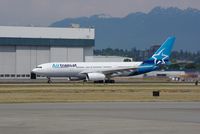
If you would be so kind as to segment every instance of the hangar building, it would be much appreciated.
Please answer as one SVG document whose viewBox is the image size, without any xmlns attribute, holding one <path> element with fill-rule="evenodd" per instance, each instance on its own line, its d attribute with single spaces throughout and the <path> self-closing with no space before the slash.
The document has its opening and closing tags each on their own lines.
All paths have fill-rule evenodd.
<svg viewBox="0 0 200 134">
<path fill-rule="evenodd" d="M 93 48 L 95 44 L 95 32 L 94 28 L 60 28 L 38 27 L 16 27 L 0 26 L 0 78 L 29 78 L 31 77 L 30 73 L 33 68 L 42 63 L 53 62 L 80 62 L 85 61 L 85 56 L 93 56 Z"/>
</svg>

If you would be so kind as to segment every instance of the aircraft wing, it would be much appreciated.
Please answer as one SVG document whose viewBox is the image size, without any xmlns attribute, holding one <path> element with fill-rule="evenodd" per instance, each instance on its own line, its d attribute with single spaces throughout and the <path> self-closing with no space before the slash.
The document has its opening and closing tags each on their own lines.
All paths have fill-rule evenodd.
<svg viewBox="0 0 200 134">
<path fill-rule="evenodd" d="M 129 73 L 134 71 L 138 68 L 124 68 L 120 69 L 110 70 L 102 71 L 103 74 L 108 75 L 118 74 L 123 73 Z"/>
<path fill-rule="evenodd" d="M 81 74 L 96 73 L 101 73 L 107 76 L 115 75 L 119 75 L 125 73 L 129 73 L 134 71 L 138 68 L 123 68 L 119 69 L 109 69 L 101 71 L 91 71 L 89 70 L 81 72 Z"/>
</svg>

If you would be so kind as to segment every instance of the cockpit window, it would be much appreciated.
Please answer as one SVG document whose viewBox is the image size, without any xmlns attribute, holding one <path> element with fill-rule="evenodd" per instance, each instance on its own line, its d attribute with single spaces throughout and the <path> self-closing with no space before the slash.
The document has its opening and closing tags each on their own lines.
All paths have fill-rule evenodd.
<svg viewBox="0 0 200 134">
<path fill-rule="evenodd" d="M 35 68 L 42 68 L 42 66 L 38 66 Z"/>
</svg>

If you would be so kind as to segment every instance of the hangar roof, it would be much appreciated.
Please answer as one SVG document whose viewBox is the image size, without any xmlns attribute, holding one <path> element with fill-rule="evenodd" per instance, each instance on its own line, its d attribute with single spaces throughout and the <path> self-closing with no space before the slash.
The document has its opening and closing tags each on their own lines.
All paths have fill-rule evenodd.
<svg viewBox="0 0 200 134">
<path fill-rule="evenodd" d="M 0 38 L 4 37 L 9 38 L 35 38 L 60 39 L 94 39 L 95 37 L 95 32 L 94 28 L 61 28 L 43 27 L 24 27 L 4 26 L 0 26 Z"/>
<path fill-rule="evenodd" d="M 41 27 L 14 27 L 4 26 L 0 26 L 0 45 L 43 45 L 70 46 L 74 47 L 79 46 L 94 46 L 95 42 L 94 40 L 95 36 L 95 32 L 94 28 L 61 28 Z"/>
</svg>

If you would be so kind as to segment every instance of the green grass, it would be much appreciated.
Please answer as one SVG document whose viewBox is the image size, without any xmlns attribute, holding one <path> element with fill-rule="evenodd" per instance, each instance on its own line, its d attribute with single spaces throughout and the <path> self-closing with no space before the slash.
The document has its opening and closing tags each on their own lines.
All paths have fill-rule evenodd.
<svg viewBox="0 0 200 134">
<path fill-rule="evenodd" d="M 200 86 L 196 86 L 192 83 L 130 83 L 102 84 L 84 83 L 86 84 L 80 83 L 66 83 L 58 84 L 60 83 L 54 84 L 43 84 L 0 84 L 0 103 L 24 103 L 47 102 L 83 102 L 88 101 L 92 102 L 101 101 L 200 101 Z M 153 97 L 151 92 L 158 89 L 161 93 L 161 97 Z"/>
</svg>

